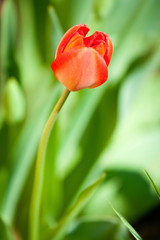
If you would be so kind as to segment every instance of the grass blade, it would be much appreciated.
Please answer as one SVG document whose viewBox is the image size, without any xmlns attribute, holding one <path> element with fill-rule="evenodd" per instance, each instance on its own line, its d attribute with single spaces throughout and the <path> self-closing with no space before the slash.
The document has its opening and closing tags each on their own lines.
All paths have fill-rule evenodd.
<svg viewBox="0 0 160 240">
<path fill-rule="evenodd" d="M 152 179 L 149 174 L 145 169 L 144 171 L 145 173 L 152 185 L 156 192 L 159 199 L 160 199 L 160 192 L 158 188 Z"/>
<path fill-rule="evenodd" d="M 142 239 L 139 235 L 135 230 L 125 218 L 115 209 L 111 203 L 109 203 L 109 204 L 113 210 L 123 223 L 127 228 L 131 234 L 135 237 L 135 239 L 139 240 L 143 240 Z"/>
</svg>

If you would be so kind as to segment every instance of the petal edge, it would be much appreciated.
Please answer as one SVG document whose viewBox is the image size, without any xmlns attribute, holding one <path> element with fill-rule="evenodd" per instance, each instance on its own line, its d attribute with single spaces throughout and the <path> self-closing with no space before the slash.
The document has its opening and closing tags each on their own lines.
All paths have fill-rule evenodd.
<svg viewBox="0 0 160 240">
<path fill-rule="evenodd" d="M 65 48 L 68 43 L 73 36 L 78 32 L 79 32 L 79 34 L 85 37 L 89 30 L 89 28 L 84 24 L 80 24 L 76 25 L 69 29 L 63 36 L 58 46 L 56 51 L 55 58 L 64 51 Z"/>
</svg>

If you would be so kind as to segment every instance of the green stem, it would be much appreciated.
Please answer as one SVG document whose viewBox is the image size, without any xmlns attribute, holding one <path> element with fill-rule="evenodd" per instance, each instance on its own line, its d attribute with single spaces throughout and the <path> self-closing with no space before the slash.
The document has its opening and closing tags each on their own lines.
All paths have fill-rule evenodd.
<svg viewBox="0 0 160 240">
<path fill-rule="evenodd" d="M 35 172 L 34 182 L 32 195 L 30 211 L 30 240 L 38 240 L 38 234 L 39 218 L 40 206 L 42 191 L 43 185 L 44 167 L 45 159 L 45 155 L 49 137 L 53 126 L 56 119 L 57 115 L 65 102 L 70 92 L 67 88 L 66 88 L 62 94 L 56 105 L 53 110 L 46 124 L 43 132 L 42 135 L 39 147 L 38 152 L 36 163 Z"/>
</svg>

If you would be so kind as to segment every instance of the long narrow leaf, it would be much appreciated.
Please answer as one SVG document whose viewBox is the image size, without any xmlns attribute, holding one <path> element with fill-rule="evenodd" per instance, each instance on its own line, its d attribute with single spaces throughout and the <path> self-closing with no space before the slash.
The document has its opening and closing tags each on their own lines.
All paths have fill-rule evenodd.
<svg viewBox="0 0 160 240">
<path fill-rule="evenodd" d="M 102 174 L 100 178 L 98 180 L 88 187 L 83 191 L 81 193 L 79 197 L 73 206 L 70 210 L 60 221 L 52 233 L 51 236 L 54 240 L 58 240 L 62 238 L 65 233 L 66 229 L 70 222 L 80 211 L 86 203 L 94 191 L 101 182 L 105 177 L 107 175 L 103 174 Z"/>
<path fill-rule="evenodd" d="M 160 192 L 158 188 L 152 179 L 149 174 L 145 169 L 144 171 L 152 185 L 156 192 L 159 199 L 160 199 Z"/>
<path fill-rule="evenodd" d="M 54 88 L 56 89 L 51 89 L 50 93 L 48 93 L 48 97 L 47 102 L 43 103 L 46 107 L 42 107 L 43 111 L 41 109 L 41 113 L 37 112 L 36 113 L 34 117 L 34 118 L 28 120 L 25 124 L 23 130 L 17 143 L 17 146 L 15 154 L 13 158 L 16 163 L 13 170 L 9 180 L 5 195 L 3 201 L 1 211 L 1 216 L 3 220 L 9 224 L 11 224 L 14 217 L 15 212 L 17 204 L 23 187 L 25 183 L 28 173 L 29 172 L 33 162 L 33 160 L 35 156 L 38 143 L 38 142 L 40 138 L 41 130 L 42 130 L 47 117 L 56 100 L 58 93 L 58 88 Z M 41 121 L 38 120 L 41 119 Z"/>
<path fill-rule="evenodd" d="M 111 207 L 116 214 L 128 229 L 131 234 L 135 237 L 135 239 L 139 240 L 143 240 L 142 239 L 140 236 L 135 230 L 123 216 L 115 209 L 111 203 L 109 203 Z"/>
</svg>

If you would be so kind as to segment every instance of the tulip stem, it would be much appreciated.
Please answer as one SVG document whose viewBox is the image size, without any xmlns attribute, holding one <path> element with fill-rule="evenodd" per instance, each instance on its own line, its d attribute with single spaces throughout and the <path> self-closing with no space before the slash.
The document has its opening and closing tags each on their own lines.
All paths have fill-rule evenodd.
<svg viewBox="0 0 160 240">
<path fill-rule="evenodd" d="M 34 180 L 33 189 L 31 200 L 30 213 L 30 240 L 39 240 L 38 234 L 39 226 L 39 218 L 40 208 L 41 198 L 43 186 L 44 169 L 45 165 L 45 155 L 49 138 L 52 129 L 58 114 L 66 100 L 70 92 L 67 88 L 66 88 L 59 99 L 50 116 L 46 124 L 42 134 L 39 146 L 36 163 Z"/>
</svg>

